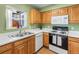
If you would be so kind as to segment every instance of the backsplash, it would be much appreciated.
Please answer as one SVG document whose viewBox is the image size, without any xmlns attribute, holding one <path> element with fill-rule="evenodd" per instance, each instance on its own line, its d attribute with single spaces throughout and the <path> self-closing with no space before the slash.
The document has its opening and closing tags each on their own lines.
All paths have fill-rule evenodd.
<svg viewBox="0 0 79 59">
<path fill-rule="evenodd" d="M 38 24 L 31 24 L 30 26 L 30 23 L 28 28 L 31 29 L 33 29 L 38 28 Z"/>
<path fill-rule="evenodd" d="M 69 30 L 74 31 L 79 31 L 79 24 L 70 24 L 68 25 L 69 29 Z"/>
<path fill-rule="evenodd" d="M 79 24 L 71 24 L 67 25 L 60 25 L 63 26 L 68 26 L 69 30 L 72 31 L 79 31 Z M 55 25 L 44 25 L 43 28 L 53 28 L 51 27 Z"/>
<path fill-rule="evenodd" d="M 42 28 L 44 29 L 49 28 L 47 29 L 52 29 L 52 25 L 50 24 L 43 24 Z"/>
</svg>

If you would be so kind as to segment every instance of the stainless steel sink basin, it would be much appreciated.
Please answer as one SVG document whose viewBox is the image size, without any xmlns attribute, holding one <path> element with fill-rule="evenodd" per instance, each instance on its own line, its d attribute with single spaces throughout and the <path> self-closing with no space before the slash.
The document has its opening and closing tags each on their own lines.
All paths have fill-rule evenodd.
<svg viewBox="0 0 79 59">
<path fill-rule="evenodd" d="M 18 33 L 14 35 L 14 34 L 8 36 L 11 38 L 18 37 L 22 37 L 26 35 L 30 35 L 34 33 L 28 32 L 24 32 L 22 33 Z"/>
</svg>

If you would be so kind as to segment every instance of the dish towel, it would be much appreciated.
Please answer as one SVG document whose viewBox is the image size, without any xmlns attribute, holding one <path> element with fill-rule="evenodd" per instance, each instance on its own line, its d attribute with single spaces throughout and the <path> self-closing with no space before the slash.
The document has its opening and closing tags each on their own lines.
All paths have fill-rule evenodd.
<svg viewBox="0 0 79 59">
<path fill-rule="evenodd" d="M 59 35 L 58 37 L 57 44 L 58 46 L 62 46 L 62 39 Z"/>
<path fill-rule="evenodd" d="M 56 44 L 56 35 L 53 35 L 52 42 L 54 44 Z"/>
</svg>

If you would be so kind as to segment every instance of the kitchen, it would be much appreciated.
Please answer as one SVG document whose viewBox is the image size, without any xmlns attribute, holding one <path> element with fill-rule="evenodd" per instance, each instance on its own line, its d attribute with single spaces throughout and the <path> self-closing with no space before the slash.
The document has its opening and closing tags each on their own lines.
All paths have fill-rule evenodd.
<svg viewBox="0 0 79 59">
<path fill-rule="evenodd" d="M 0 26 L 1 27 L 0 30 L 0 54 L 78 54 L 79 52 L 79 39 L 78 41 L 79 37 L 79 26 L 78 28 L 79 22 L 79 15 L 78 17 L 79 13 L 78 14 L 79 10 L 79 6 L 78 4 L 74 5 L 76 4 L 28 4 L 30 5 L 24 4 L 1 4 L 0 7 L 1 8 L 0 11 L 1 14 L 0 15 L 1 20 L 0 23 L 1 23 Z M 43 51 L 40 50 L 44 49 L 43 50 Z M 46 50 L 46 51 L 44 50 L 45 48 Z"/>
</svg>

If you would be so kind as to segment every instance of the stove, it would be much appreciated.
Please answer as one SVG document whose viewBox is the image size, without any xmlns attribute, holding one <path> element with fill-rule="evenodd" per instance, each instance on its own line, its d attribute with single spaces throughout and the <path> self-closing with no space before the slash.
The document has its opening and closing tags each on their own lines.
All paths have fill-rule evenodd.
<svg viewBox="0 0 79 59">
<path fill-rule="evenodd" d="M 49 44 L 49 49 L 57 53 L 67 53 L 68 47 L 68 27 L 57 26 L 53 26 L 53 31 L 51 31 L 51 33 L 49 35 L 49 40 L 50 46 Z"/>
</svg>

